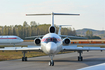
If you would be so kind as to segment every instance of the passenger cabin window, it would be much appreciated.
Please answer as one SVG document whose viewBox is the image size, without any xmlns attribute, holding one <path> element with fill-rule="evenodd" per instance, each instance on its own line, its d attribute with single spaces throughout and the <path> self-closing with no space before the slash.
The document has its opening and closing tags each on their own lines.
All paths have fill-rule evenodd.
<svg viewBox="0 0 105 70">
<path fill-rule="evenodd" d="M 48 43 L 49 42 L 53 42 L 57 43 L 57 39 L 53 37 L 54 38 L 46 38 L 45 42 Z"/>
</svg>

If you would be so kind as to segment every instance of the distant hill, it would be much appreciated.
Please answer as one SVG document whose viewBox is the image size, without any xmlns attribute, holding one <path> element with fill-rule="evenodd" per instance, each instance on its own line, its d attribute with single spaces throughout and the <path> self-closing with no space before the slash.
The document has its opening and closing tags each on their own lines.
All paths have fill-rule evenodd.
<svg viewBox="0 0 105 70">
<path fill-rule="evenodd" d="M 105 37 L 105 30 L 96 30 L 87 28 L 83 28 L 83 29 L 76 30 L 77 35 L 84 36 L 86 35 L 86 31 L 88 30 L 93 32 L 93 35 L 98 36 L 102 37 L 100 38 Z"/>
</svg>

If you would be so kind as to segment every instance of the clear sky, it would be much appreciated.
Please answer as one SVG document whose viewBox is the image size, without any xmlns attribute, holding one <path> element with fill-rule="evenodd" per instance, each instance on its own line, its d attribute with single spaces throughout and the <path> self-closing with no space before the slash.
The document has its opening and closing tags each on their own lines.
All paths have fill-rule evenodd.
<svg viewBox="0 0 105 70">
<path fill-rule="evenodd" d="M 58 25 L 62 24 L 62 25 L 66 24 L 67 25 L 72 25 L 73 28 L 78 29 L 86 28 L 90 28 L 98 30 L 102 30 L 104 29 L 105 31 L 105 0 L 0 0 L 0 26 L 9 25 L 22 25 L 24 21 L 27 21 L 29 25 L 30 23 L 30 21 L 36 21 L 38 23 L 42 23 L 40 24 L 45 23 L 50 24 L 51 22 L 51 17 L 49 16 L 41 16 L 29 17 L 27 16 L 26 18 L 25 14 L 30 13 L 49 13 L 53 12 L 60 13 L 69 13 L 80 14 L 80 16 L 55 16 L 55 24 Z"/>
</svg>

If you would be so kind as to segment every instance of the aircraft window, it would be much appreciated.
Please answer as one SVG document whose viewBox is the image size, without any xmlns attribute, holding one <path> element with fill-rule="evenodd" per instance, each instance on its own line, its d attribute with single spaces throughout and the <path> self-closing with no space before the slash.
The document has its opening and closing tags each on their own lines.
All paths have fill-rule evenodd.
<svg viewBox="0 0 105 70">
<path fill-rule="evenodd" d="M 55 38 L 52 39 L 54 40 L 52 41 L 57 42 L 57 39 Z"/>
<path fill-rule="evenodd" d="M 49 42 L 50 42 L 50 38 L 47 38 L 46 41 Z"/>
<path fill-rule="evenodd" d="M 44 41 L 47 43 L 49 42 L 53 42 L 57 43 L 57 39 L 53 37 L 54 38 L 48 38 Z"/>
</svg>

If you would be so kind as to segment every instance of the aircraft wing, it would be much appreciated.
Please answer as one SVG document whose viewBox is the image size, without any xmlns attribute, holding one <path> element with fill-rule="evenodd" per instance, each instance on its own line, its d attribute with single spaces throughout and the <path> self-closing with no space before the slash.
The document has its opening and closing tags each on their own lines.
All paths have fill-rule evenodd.
<svg viewBox="0 0 105 70">
<path fill-rule="evenodd" d="M 99 51 L 105 50 L 105 48 L 95 47 L 86 47 L 88 46 L 82 47 L 77 47 L 77 45 L 70 45 L 68 46 L 62 46 L 62 51 L 86 51 L 97 50 L 101 50 Z"/>
<path fill-rule="evenodd" d="M 39 36 L 35 36 L 25 37 L 26 38 L 40 38 L 44 36 L 45 35 L 37 35 Z"/>
<path fill-rule="evenodd" d="M 63 35 L 58 35 L 61 37 L 67 37 L 79 39 L 86 39 L 88 38 L 82 37 L 75 36 Z"/>
<path fill-rule="evenodd" d="M 88 38 L 82 37 L 75 36 L 63 35 L 58 35 L 62 38 L 67 37 L 71 38 L 80 39 L 86 39 Z M 37 35 L 39 36 L 35 36 L 25 37 L 26 38 L 41 38 L 45 35 Z"/>
<path fill-rule="evenodd" d="M 101 64 L 95 65 L 83 68 L 79 69 L 76 70 L 105 70 L 105 63 L 103 63 Z"/>
<path fill-rule="evenodd" d="M 0 48 L 0 51 L 40 51 L 41 50 L 41 46 L 29 46 L 27 47 L 8 47 Z"/>
</svg>

